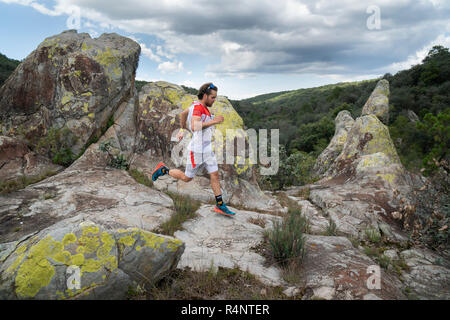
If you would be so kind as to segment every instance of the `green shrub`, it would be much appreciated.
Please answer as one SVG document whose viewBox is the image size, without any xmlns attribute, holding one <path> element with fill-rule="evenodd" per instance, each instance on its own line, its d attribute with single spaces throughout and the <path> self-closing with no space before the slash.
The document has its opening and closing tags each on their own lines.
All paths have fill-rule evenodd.
<svg viewBox="0 0 450 320">
<path fill-rule="evenodd" d="M 171 218 L 159 226 L 154 232 L 163 234 L 173 236 L 174 232 L 182 229 L 182 224 L 186 221 L 195 217 L 196 213 L 202 202 L 192 199 L 191 197 L 171 192 L 166 193 L 172 198 L 174 205 L 174 214 L 172 214 Z"/>
<path fill-rule="evenodd" d="M 329 219 L 329 223 L 326 230 L 326 235 L 331 236 L 335 236 L 337 233 L 337 227 L 336 225 L 332 219 Z"/>
<path fill-rule="evenodd" d="M 3 54 L 0 53 L 0 87 L 2 86 L 7 79 L 16 68 L 21 62 L 21 61 L 9 58 Z"/>
<path fill-rule="evenodd" d="M 315 151 L 315 147 L 318 145 L 323 145 L 326 147 L 334 134 L 335 128 L 334 120 L 326 116 L 322 116 L 319 121 L 311 123 L 303 124 L 298 128 L 294 139 L 289 142 L 289 150 L 295 149 L 307 152 Z"/>
<path fill-rule="evenodd" d="M 119 169 L 124 170 L 128 170 L 129 166 L 129 165 L 126 159 L 122 153 L 116 154 L 112 153 L 111 150 L 112 146 L 110 141 L 104 141 L 99 145 L 99 149 L 100 151 L 108 153 L 109 156 L 111 160 L 110 161 L 109 166 Z"/>
<path fill-rule="evenodd" d="M 426 169 L 424 173 L 428 175 L 433 171 L 437 170 L 438 166 L 437 162 L 439 162 L 448 155 L 448 151 L 450 148 L 450 108 L 449 108 L 435 116 L 428 112 L 424 117 L 423 122 L 418 121 L 417 126 L 418 129 L 429 136 L 432 143 L 429 147 L 428 153 L 423 160 L 423 164 Z"/>
<path fill-rule="evenodd" d="M 374 228 L 367 228 L 365 231 L 366 235 L 368 239 L 371 243 L 379 243 L 381 240 L 381 235 L 379 231 Z"/>
<path fill-rule="evenodd" d="M 73 154 L 70 148 L 63 148 L 57 153 L 53 156 L 52 161 L 53 163 L 65 166 L 67 167 L 68 166 L 73 162 Z"/>
<path fill-rule="evenodd" d="M 56 164 L 65 166 L 69 166 L 73 161 L 73 155 L 71 149 L 72 146 L 76 143 L 77 139 L 67 127 L 62 128 L 58 128 L 51 127 L 48 131 L 46 136 L 40 138 L 37 144 L 36 149 L 37 152 L 51 159 Z"/>
<path fill-rule="evenodd" d="M 16 191 L 22 189 L 31 184 L 33 184 L 56 174 L 58 172 L 54 171 L 48 171 L 43 174 L 38 176 L 26 176 L 24 175 L 17 179 L 3 182 L 2 180 L 0 183 L 0 194 L 4 194 Z"/>
<path fill-rule="evenodd" d="M 120 154 L 116 156 L 113 156 L 109 165 L 114 168 L 120 169 L 123 170 L 128 170 L 129 166 L 129 165 L 126 159 L 123 155 L 124 154 Z"/>
<path fill-rule="evenodd" d="M 303 234 L 308 231 L 309 227 L 307 219 L 301 214 L 301 209 L 289 207 L 287 216 L 281 221 L 275 221 L 272 229 L 268 231 L 267 237 L 275 260 L 281 265 L 284 266 L 293 261 L 301 262 L 304 257 L 305 251 L 305 239 Z"/>
<path fill-rule="evenodd" d="M 347 104 L 348 103 L 344 103 L 339 106 L 329 111 L 330 113 L 331 119 L 335 119 L 337 115 L 340 111 L 345 110 L 349 111 L 353 118 L 353 105 Z"/>
<path fill-rule="evenodd" d="M 260 176 L 258 181 L 263 189 L 276 190 L 280 190 L 288 186 L 295 185 L 303 185 L 314 182 L 311 172 L 315 162 L 315 158 L 313 153 L 308 153 L 301 151 L 294 151 L 291 155 L 287 155 L 285 147 L 280 144 L 279 155 L 279 168 L 277 173 L 273 175 Z"/>
<path fill-rule="evenodd" d="M 153 187 L 153 181 L 149 179 L 147 175 L 136 169 L 131 169 L 127 172 L 135 179 L 135 181 L 148 187 Z"/>
<path fill-rule="evenodd" d="M 388 269 L 389 264 L 391 264 L 391 259 L 387 256 L 383 254 L 379 256 L 377 260 L 380 266 L 385 269 Z"/>
</svg>

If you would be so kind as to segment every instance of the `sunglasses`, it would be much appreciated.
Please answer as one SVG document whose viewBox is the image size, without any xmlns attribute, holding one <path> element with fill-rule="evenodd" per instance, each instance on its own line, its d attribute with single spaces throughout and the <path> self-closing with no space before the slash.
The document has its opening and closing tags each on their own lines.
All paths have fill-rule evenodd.
<svg viewBox="0 0 450 320">
<path fill-rule="evenodd" d="M 208 92 L 211 90 L 216 90 L 217 92 L 217 87 L 215 87 L 212 83 L 206 90 L 206 92 L 210 93 Z"/>
</svg>

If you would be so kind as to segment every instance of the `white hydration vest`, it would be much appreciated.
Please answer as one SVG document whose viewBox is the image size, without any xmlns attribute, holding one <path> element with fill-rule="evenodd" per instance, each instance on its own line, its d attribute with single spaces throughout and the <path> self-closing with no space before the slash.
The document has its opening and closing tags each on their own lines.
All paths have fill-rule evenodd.
<svg viewBox="0 0 450 320">
<path fill-rule="evenodd" d="M 192 138 L 187 148 L 190 151 L 203 153 L 212 152 L 211 139 L 213 134 L 214 126 L 210 126 L 206 129 L 194 131 L 191 127 L 191 121 L 194 114 L 194 110 L 196 110 L 196 115 L 201 117 L 201 122 L 207 122 L 215 118 L 210 114 L 209 110 L 200 103 L 196 101 L 194 101 L 189 108 L 189 111 L 187 119 L 187 128 L 193 133 Z"/>
</svg>

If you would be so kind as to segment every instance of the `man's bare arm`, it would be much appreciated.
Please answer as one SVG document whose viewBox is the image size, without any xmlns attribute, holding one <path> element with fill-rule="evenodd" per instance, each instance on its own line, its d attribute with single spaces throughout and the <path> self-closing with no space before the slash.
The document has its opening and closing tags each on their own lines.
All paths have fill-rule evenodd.
<svg viewBox="0 0 450 320">
<path fill-rule="evenodd" d="M 185 108 L 187 109 L 183 111 L 180 115 L 180 127 L 184 129 L 186 128 L 186 120 L 189 112 L 189 108 Z"/>
<path fill-rule="evenodd" d="M 193 128 L 193 131 L 201 130 L 205 129 L 210 126 L 213 125 L 220 123 L 223 121 L 223 116 L 218 116 L 215 118 L 207 122 L 202 122 L 200 116 L 192 116 L 191 121 L 191 128 Z"/>
</svg>

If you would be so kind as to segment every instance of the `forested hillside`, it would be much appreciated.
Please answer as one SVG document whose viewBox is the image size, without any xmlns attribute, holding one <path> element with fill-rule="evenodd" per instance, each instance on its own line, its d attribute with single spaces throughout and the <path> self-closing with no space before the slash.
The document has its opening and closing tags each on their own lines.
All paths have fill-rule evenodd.
<svg viewBox="0 0 450 320">
<path fill-rule="evenodd" d="M 266 94 L 247 99 L 231 101 L 234 107 L 243 118 L 247 128 L 280 128 L 281 166 L 278 176 L 268 177 L 270 183 L 265 187 L 279 188 L 293 184 L 302 184 L 310 181 L 309 172 L 316 158 L 330 142 L 335 130 L 334 119 L 340 110 L 349 110 L 353 118 L 359 117 L 363 106 L 370 95 L 379 79 L 374 79 L 358 82 L 341 83 L 312 88 Z M 436 166 L 433 157 L 438 161 L 447 158 L 450 138 L 450 54 L 448 49 L 441 46 L 434 46 L 422 63 L 392 75 L 387 73 L 383 77 L 390 82 L 390 119 L 389 130 L 403 164 L 410 170 L 416 172 L 425 167 L 424 175 L 430 173 Z"/>
<path fill-rule="evenodd" d="M 20 61 L 12 59 L 10 59 L 4 55 L 0 53 L 0 88 L 9 76 L 15 69 L 20 63 Z"/>
</svg>

